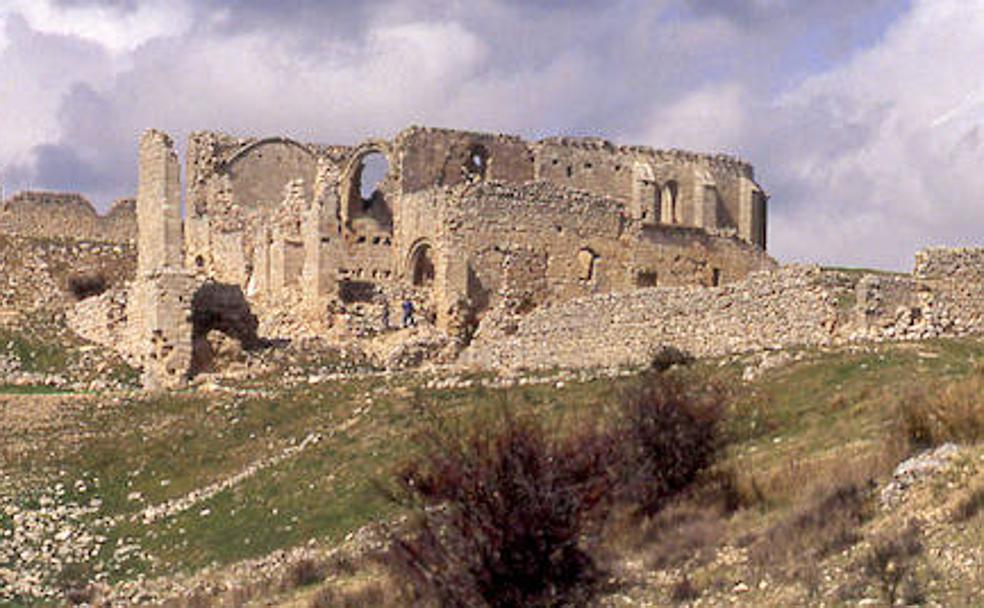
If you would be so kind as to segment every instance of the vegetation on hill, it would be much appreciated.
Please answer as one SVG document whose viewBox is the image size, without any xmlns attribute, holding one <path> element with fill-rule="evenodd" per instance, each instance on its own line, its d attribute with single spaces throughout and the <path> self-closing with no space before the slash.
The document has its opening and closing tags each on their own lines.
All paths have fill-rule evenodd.
<svg viewBox="0 0 984 608">
<path fill-rule="evenodd" d="M 4 436 L 0 482 L 0 572 L 37 573 L 36 589 L 81 598 L 94 580 L 130 597 L 177 597 L 196 605 L 279 595 L 286 605 L 401 605 L 408 587 L 371 556 L 380 545 L 363 531 L 367 525 L 401 520 L 401 506 L 386 499 L 378 486 L 426 453 L 415 432 L 422 423 L 420 403 L 469 429 L 468 422 L 482 423 L 506 401 L 519 419 L 536 421 L 546 433 L 536 445 L 556 446 L 588 429 L 617 427 L 619 398 L 639 382 L 635 375 L 580 375 L 564 372 L 522 377 L 506 385 L 488 376 L 447 377 L 363 371 L 332 376 L 314 371 L 339 365 L 338 361 L 307 361 L 305 369 L 257 380 L 217 383 L 209 389 L 158 395 L 75 395 L 70 402 L 52 404 L 59 414 L 33 425 L 23 421 L 34 397 L 8 396 L 0 412 Z M 740 600 L 760 605 L 849 602 L 864 597 L 917 599 L 921 596 L 950 605 L 968 604 L 984 580 L 964 563 L 981 558 L 984 523 L 981 512 L 984 344 L 978 339 L 859 346 L 783 353 L 781 362 L 756 355 L 703 361 L 666 372 L 687 386 L 726 386 L 729 400 L 718 429 L 728 442 L 701 474 L 650 510 L 610 508 L 594 541 L 581 548 L 595 563 L 601 605 L 658 604 L 699 598 L 710 604 Z M 881 493 L 898 463 L 918 450 L 950 440 L 963 445 L 936 480 L 900 492 L 898 502 L 883 504 Z M 234 564 L 314 542 L 310 555 L 281 569 L 236 570 Z M 0 591 L 0 605 L 21 605 L 49 601 L 9 587 Z M 205 592 L 227 572 L 237 572 L 225 591 Z M 755 381 L 740 381 L 746 367 L 756 367 Z M 35 537 L 13 533 L 30 525 Z M 945 558 L 932 549 L 946 545 Z"/>
</svg>

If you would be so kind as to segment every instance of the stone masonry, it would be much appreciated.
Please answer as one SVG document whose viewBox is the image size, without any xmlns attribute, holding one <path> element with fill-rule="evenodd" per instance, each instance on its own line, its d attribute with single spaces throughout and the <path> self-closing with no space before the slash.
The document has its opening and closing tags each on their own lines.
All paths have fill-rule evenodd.
<svg viewBox="0 0 984 608">
<path fill-rule="evenodd" d="M 460 358 L 461 363 L 483 369 L 524 369 L 560 367 L 589 367 L 645 364 L 659 348 L 670 345 L 700 357 L 801 346 L 817 346 L 861 340 L 910 340 L 984 333 L 984 280 L 980 279 L 984 249 L 962 250 L 931 249 L 917 253 L 917 268 L 960 273 L 956 279 L 934 272 L 931 278 L 916 275 L 856 274 L 823 269 L 813 266 L 788 266 L 777 271 L 752 273 L 745 280 L 714 288 L 690 287 L 643 288 L 629 293 L 610 293 L 569 300 L 556 306 L 540 308 L 527 315 L 517 315 L 504 308 L 493 312 L 480 326 L 474 341 Z"/>
<path fill-rule="evenodd" d="M 180 386 L 188 377 L 192 359 L 192 300 L 196 283 L 194 277 L 183 270 L 180 175 L 178 161 L 170 138 L 158 131 L 147 131 L 140 141 L 139 184 L 137 200 L 138 234 L 137 276 L 128 293 L 127 316 L 130 352 L 136 352 L 143 367 L 143 384 L 149 388 L 166 388 Z"/>
<path fill-rule="evenodd" d="M 131 199 L 122 199 L 114 203 L 105 215 L 98 215 L 89 201 L 77 194 L 31 191 L 19 193 L 0 203 L 0 233 L 35 238 L 82 240 L 129 244 L 136 240 L 136 220 L 135 201 Z"/>
<path fill-rule="evenodd" d="M 407 298 L 443 332 L 465 334 L 496 304 L 500 291 L 527 289 L 515 281 L 533 281 L 539 304 L 590 294 L 656 285 L 717 285 L 739 280 L 752 271 L 776 267 L 765 251 L 766 195 L 754 181 L 752 166 L 734 158 L 611 144 L 598 138 L 552 138 L 530 143 L 516 136 L 410 127 L 391 140 L 369 140 L 355 146 L 305 144 L 281 137 L 253 139 L 208 132 L 193 133 L 188 144 L 185 237 L 186 267 L 208 280 L 240 286 L 262 321 L 282 315 L 286 307 L 317 334 L 338 328 L 337 312 L 345 318 Z M 522 257 L 541 260 L 539 275 L 515 271 L 507 278 L 502 261 Z"/>
<path fill-rule="evenodd" d="M 187 147 L 184 215 L 178 160 L 168 135 L 150 130 L 141 138 L 137 224 L 138 271 L 132 284 L 79 304 L 78 329 L 99 342 L 108 342 L 143 366 L 147 386 L 177 387 L 199 370 L 211 370 L 209 332 L 220 331 L 250 349 L 268 338 L 326 338 L 341 341 L 381 338 L 380 345 L 398 343 L 386 330 L 398 324 L 402 301 L 412 301 L 428 340 L 445 360 L 461 352 L 459 362 L 487 369 L 641 363 L 658 347 L 673 345 L 700 356 L 862 339 L 907 339 L 978 332 L 983 324 L 981 250 L 930 250 L 919 253 L 914 275 L 840 273 L 811 267 L 780 268 L 766 253 L 766 197 L 748 164 L 734 158 L 613 144 L 596 138 L 550 138 L 531 143 L 516 136 L 411 127 L 389 140 L 369 140 L 355 146 L 306 144 L 282 137 L 253 139 L 208 132 L 192 133 Z M 113 328 L 124 324 L 123 338 L 113 341 Z"/>
</svg>

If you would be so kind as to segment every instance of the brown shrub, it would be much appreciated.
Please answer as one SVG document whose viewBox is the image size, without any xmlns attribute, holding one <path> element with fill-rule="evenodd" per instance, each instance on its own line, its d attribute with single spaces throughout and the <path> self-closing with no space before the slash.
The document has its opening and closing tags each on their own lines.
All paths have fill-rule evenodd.
<svg viewBox="0 0 984 608">
<path fill-rule="evenodd" d="M 407 533 L 395 539 L 387 560 L 396 575 L 433 594 L 445 606 L 556 606 L 588 594 L 598 575 L 596 567 L 584 544 L 595 537 L 607 512 L 614 476 L 608 473 L 613 461 L 610 437 L 593 429 L 561 439 L 550 438 L 541 424 L 529 419 L 519 419 L 506 408 L 497 425 L 462 434 L 450 430 L 438 421 L 421 435 L 427 449 L 421 460 L 411 463 L 399 476 L 397 488 L 389 497 L 415 512 Z"/>
<path fill-rule="evenodd" d="M 575 428 L 560 438 L 547 432 L 539 421 L 516 418 L 506 407 L 498 422 L 470 432 L 449 429 L 443 420 L 431 415 L 430 425 L 422 434 L 423 456 L 402 470 L 389 498 L 415 514 L 405 534 L 394 540 L 388 560 L 395 574 L 438 598 L 445 606 L 551 606 L 585 600 L 595 591 L 600 572 L 592 550 L 613 503 L 643 521 L 657 514 L 669 501 L 692 486 L 711 464 L 720 447 L 718 431 L 724 400 L 721 391 L 693 391 L 666 374 L 652 374 L 621 396 L 617 418 L 606 431 L 594 426 Z M 662 563 L 683 559 L 690 542 L 715 543 L 719 535 L 714 518 L 699 516 L 673 532 L 664 530 Z M 709 497 L 735 509 L 736 493 L 730 479 L 717 479 L 707 484 Z"/>
<path fill-rule="evenodd" d="M 619 492 L 623 500 L 634 505 L 640 515 L 649 516 L 659 511 L 667 501 L 692 484 L 701 472 L 711 465 L 721 446 L 719 431 L 724 401 L 723 393 L 717 390 L 695 391 L 689 389 L 680 381 L 665 375 L 646 376 L 642 383 L 624 393 L 621 400 L 621 418 L 615 427 L 615 441 L 622 449 L 621 465 L 622 476 Z"/>
</svg>

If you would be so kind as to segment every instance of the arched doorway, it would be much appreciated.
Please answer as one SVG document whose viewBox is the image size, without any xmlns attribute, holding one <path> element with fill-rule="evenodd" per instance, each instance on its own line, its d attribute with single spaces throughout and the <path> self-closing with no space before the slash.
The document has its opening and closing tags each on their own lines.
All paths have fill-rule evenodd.
<svg viewBox="0 0 984 608">
<path fill-rule="evenodd" d="M 435 269 L 432 254 L 432 249 L 429 243 L 425 242 L 421 242 L 413 248 L 409 259 L 408 270 L 408 275 L 413 285 L 417 287 L 427 287 L 433 284 L 435 276 Z"/>
</svg>

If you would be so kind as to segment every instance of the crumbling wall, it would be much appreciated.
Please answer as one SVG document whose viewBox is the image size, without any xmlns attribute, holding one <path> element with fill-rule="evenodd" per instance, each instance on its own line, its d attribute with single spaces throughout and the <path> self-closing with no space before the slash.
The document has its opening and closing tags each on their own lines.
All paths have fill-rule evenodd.
<svg viewBox="0 0 984 608">
<path fill-rule="evenodd" d="M 908 275 L 858 275 L 806 266 L 788 266 L 773 272 L 754 272 L 745 279 L 716 289 L 690 286 L 641 289 L 624 293 L 607 293 L 574 299 L 519 315 L 500 307 L 484 318 L 470 348 L 461 356 L 464 363 L 488 369 L 517 368 L 580 367 L 645 364 L 656 350 L 668 344 L 700 357 L 799 346 L 813 346 L 854 341 L 917 340 L 984 333 L 984 282 L 948 277 L 924 278 Z M 945 257 L 943 252 L 918 253 L 917 269 L 929 257 Z M 951 255 L 973 260 L 981 251 L 956 251 Z"/>
<path fill-rule="evenodd" d="M 0 233 L 37 238 L 97 241 L 120 243 L 132 243 L 136 237 L 136 219 L 133 199 L 122 199 L 114 203 L 106 215 L 99 215 L 88 200 L 78 194 L 37 191 L 20 192 L 3 202 L 0 208 Z"/>
<path fill-rule="evenodd" d="M 441 224 L 455 227 L 443 235 L 447 248 L 467 253 L 469 269 L 467 297 L 474 302 L 495 306 L 503 286 L 503 263 L 507 253 L 535 247 L 546 256 L 546 279 L 550 286 L 551 297 L 558 300 L 624 287 L 623 267 L 627 244 L 621 240 L 626 226 L 622 205 L 615 200 L 599 198 L 584 192 L 563 188 L 547 182 L 535 182 L 516 186 L 495 182 L 484 182 L 460 189 L 449 196 Z"/>
<path fill-rule="evenodd" d="M 533 179 L 533 155 L 530 146 L 519 137 L 513 136 L 419 127 L 414 126 L 402 131 L 394 140 L 394 147 L 400 151 L 401 193 L 410 193 L 435 186 L 450 186 L 477 179 L 489 179 L 518 184 Z"/>
<path fill-rule="evenodd" d="M 463 363 L 490 369 L 599 366 L 645 364 L 659 346 L 672 345 L 697 356 L 708 356 L 801 344 L 822 344 L 830 342 L 835 318 L 834 299 L 819 269 L 807 267 L 791 267 L 775 272 L 755 273 L 743 281 L 717 288 L 675 287 L 641 289 L 624 293 L 597 294 L 538 309 L 523 317 L 492 316 L 480 325 L 476 341 L 463 355 Z"/>
<path fill-rule="evenodd" d="M 137 276 L 128 293 L 127 312 L 129 338 L 126 343 L 133 345 L 137 359 L 143 363 L 143 384 L 150 388 L 179 386 L 187 380 L 192 360 L 192 297 L 197 283 L 193 276 L 183 270 L 180 178 L 178 161 L 171 138 L 159 131 L 149 130 L 141 138 L 139 152 L 139 183 L 137 203 L 138 223 L 138 247 Z"/>
<path fill-rule="evenodd" d="M 238 138 L 216 132 L 195 132 L 189 138 L 187 158 L 187 184 L 186 199 L 188 206 L 185 235 L 185 254 L 187 267 L 206 277 L 246 288 L 253 272 L 254 242 L 263 227 L 271 225 L 274 216 L 282 206 L 285 190 L 292 184 L 300 184 L 299 197 L 307 204 L 312 198 L 319 158 L 345 158 L 349 151 L 346 147 L 327 147 L 300 143 L 288 138 L 278 137 L 264 139 Z"/>
<path fill-rule="evenodd" d="M 657 285 L 718 285 L 744 278 L 749 272 L 774 268 L 776 263 L 757 247 L 733 237 L 717 235 L 693 227 L 651 225 L 627 217 L 623 202 L 546 182 L 530 182 L 518 186 L 490 181 L 446 190 L 428 200 L 416 199 L 422 207 L 438 207 L 436 226 L 454 226 L 441 233 L 421 222 L 422 234 L 400 234 L 400 243 L 435 242 L 438 257 L 443 254 L 467 260 L 467 278 L 448 293 L 439 294 L 439 305 L 450 306 L 456 299 L 466 299 L 478 317 L 501 302 L 503 291 L 525 290 L 521 282 L 528 275 L 513 268 L 509 286 L 506 281 L 507 259 L 514 266 L 520 258 L 530 263 L 542 258 L 542 270 L 529 274 L 529 280 L 544 283 L 529 288 L 538 295 L 529 302 L 561 301 L 593 293 L 612 292 Z"/>
<path fill-rule="evenodd" d="M 925 279 L 962 279 L 978 282 L 984 281 L 984 248 L 949 248 L 935 247 L 922 250 L 916 254 L 915 268 L 913 274 L 917 277 Z"/>
<path fill-rule="evenodd" d="M 717 286 L 743 279 L 752 272 L 777 268 L 775 261 L 762 250 L 736 237 L 731 233 L 720 234 L 690 227 L 634 225 L 629 234 L 633 243 L 626 255 L 628 274 L 625 287 L 643 287 L 693 285 Z"/>
</svg>

